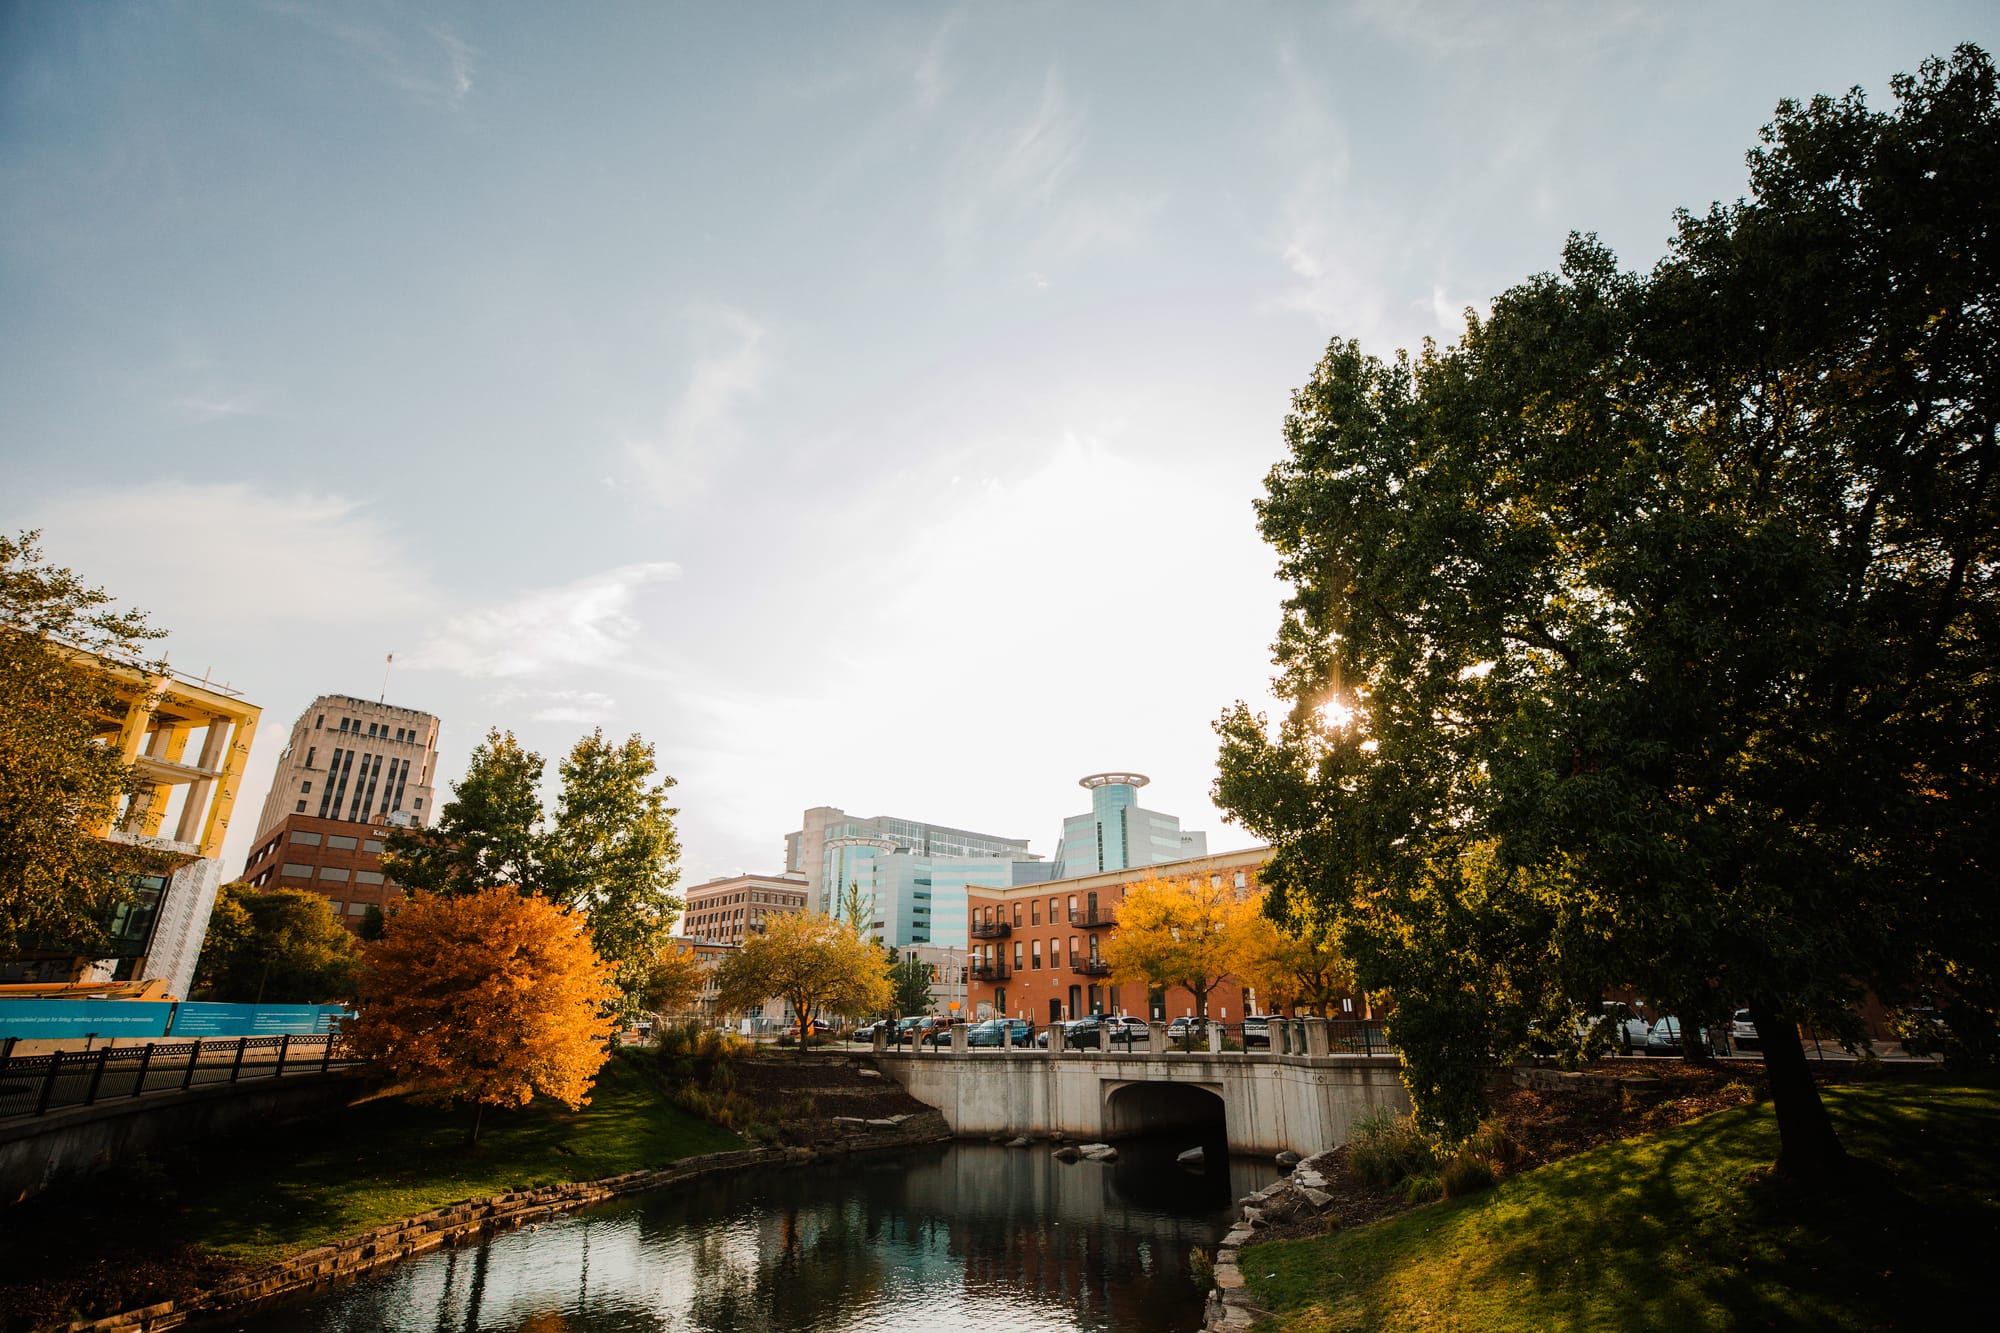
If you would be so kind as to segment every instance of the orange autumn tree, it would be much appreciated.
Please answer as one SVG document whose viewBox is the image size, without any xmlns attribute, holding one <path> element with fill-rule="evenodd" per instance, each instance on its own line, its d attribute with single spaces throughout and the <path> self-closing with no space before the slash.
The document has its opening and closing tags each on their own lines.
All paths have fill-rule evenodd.
<svg viewBox="0 0 2000 1333">
<path fill-rule="evenodd" d="M 388 920 L 383 937 L 363 950 L 357 1018 L 345 1030 L 353 1049 L 391 1081 L 409 1088 L 412 1101 L 449 1107 L 467 1100 L 476 1108 L 467 1143 L 476 1142 L 484 1106 L 522 1106 L 540 1093 L 575 1109 L 586 1103 L 596 1073 L 608 1057 L 607 1042 L 615 1026 L 613 968 L 595 954 L 581 916 L 503 885 L 458 897 L 419 895 Z"/>
</svg>

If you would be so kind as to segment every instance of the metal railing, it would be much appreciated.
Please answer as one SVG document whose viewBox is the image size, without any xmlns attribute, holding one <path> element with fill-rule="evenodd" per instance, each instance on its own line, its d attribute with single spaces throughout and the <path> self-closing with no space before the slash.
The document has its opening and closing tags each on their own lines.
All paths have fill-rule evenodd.
<svg viewBox="0 0 2000 1333">
<path fill-rule="evenodd" d="M 59 1110 L 157 1094 L 184 1092 L 193 1088 L 324 1072 L 353 1062 L 335 1034 L 285 1035 L 222 1039 L 150 1042 L 139 1046 L 104 1047 L 94 1051 L 64 1051 L 28 1056 L 12 1055 L 11 1044 L 0 1058 L 0 1120 L 43 1115 Z"/>
<path fill-rule="evenodd" d="M 1007 938 L 1011 933 L 1011 924 L 1004 922 L 976 923 L 970 927 L 970 937 L 974 939 L 990 940 Z"/>
<path fill-rule="evenodd" d="M 1117 926 L 1116 911 L 1112 907 L 1101 907 L 1077 909 L 1068 913 L 1069 924 L 1090 928 L 1113 927 Z"/>
<path fill-rule="evenodd" d="M 984 981 L 1004 981 L 1010 977 L 1011 971 L 1007 964 L 996 961 L 992 963 L 976 962 L 969 967 L 969 975 L 973 980 Z"/>
</svg>

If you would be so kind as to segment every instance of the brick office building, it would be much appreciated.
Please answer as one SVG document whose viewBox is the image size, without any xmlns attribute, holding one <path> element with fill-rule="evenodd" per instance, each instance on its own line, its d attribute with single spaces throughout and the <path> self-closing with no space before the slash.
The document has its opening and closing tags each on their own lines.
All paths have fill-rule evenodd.
<svg viewBox="0 0 2000 1333">
<path fill-rule="evenodd" d="M 766 916 L 784 912 L 805 912 L 810 885 L 802 875 L 779 876 L 744 874 L 719 878 L 688 889 L 678 933 L 686 939 L 740 945 L 747 934 L 759 931 Z"/>
<path fill-rule="evenodd" d="M 1169 1019 L 1194 1013 L 1194 995 L 1180 986 L 1153 993 L 1138 985 L 1113 986 L 1104 948 L 1116 934 L 1118 906 L 1128 888 L 1151 879 L 1202 877 L 1246 896 L 1260 891 L 1258 873 L 1269 857 L 1269 848 L 1262 847 L 996 890 L 972 890 L 969 905 L 969 1001 L 974 1018 L 1002 1015 L 1029 1019 L 1039 1025 L 1095 1013 Z M 1239 1021 L 1253 997 L 1232 978 L 1208 993 L 1208 1015 L 1220 1021 Z"/>
<path fill-rule="evenodd" d="M 381 871 L 382 840 L 391 827 L 423 825 L 432 819 L 439 722 L 429 713 L 343 695 L 318 697 L 297 719 L 264 802 L 256 845 L 240 878 L 258 888 L 303 888 L 325 895 L 335 915 L 357 932 L 371 905 L 386 910 L 402 901 L 402 892 Z"/>
</svg>

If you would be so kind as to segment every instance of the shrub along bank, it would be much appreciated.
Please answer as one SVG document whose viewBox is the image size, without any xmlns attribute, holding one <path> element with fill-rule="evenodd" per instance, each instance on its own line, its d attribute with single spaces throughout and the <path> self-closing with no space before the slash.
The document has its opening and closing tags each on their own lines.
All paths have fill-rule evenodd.
<svg viewBox="0 0 2000 1333">
<path fill-rule="evenodd" d="M 1826 1189 L 1802 1190 L 1770 1172 L 1778 1131 L 1768 1102 L 1719 1112 L 1646 1138 L 1612 1143 L 1502 1181 L 1492 1190 L 1425 1206 L 1353 1230 L 1247 1248 L 1238 1261 L 1253 1304 L 1274 1316 L 1261 1326 L 1279 1330 L 1544 1330 L 1913 1329 L 1956 1326 L 1989 1300 L 1986 1271 L 2000 1235 L 2000 1094 L 1994 1088 L 1877 1083 L 1828 1089 L 1827 1098 L 1853 1162 L 1845 1178 Z"/>
</svg>

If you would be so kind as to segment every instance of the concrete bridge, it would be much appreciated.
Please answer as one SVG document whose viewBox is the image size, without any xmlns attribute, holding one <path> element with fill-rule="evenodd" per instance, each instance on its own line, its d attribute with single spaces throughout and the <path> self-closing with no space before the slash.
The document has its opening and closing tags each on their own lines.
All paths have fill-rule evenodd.
<svg viewBox="0 0 2000 1333">
<path fill-rule="evenodd" d="M 1168 1046 L 1164 1024 L 1153 1024 L 1150 1040 L 1135 1042 L 1131 1050 L 1076 1051 L 1032 1049 L 967 1049 L 960 1029 L 949 1051 L 923 1055 L 877 1050 L 877 1066 L 919 1100 L 938 1109 L 956 1135 L 963 1137 L 1062 1135 L 1108 1141 L 1172 1129 L 1221 1129 L 1231 1150 L 1263 1153 L 1290 1149 L 1304 1155 L 1346 1143 L 1355 1120 L 1382 1109 L 1405 1115 L 1411 1109 L 1395 1054 L 1336 1051 L 1326 1019 L 1273 1020 L 1270 1050 L 1225 1051 L 1221 1025 L 1211 1025 L 1201 1048 L 1191 1052 Z"/>
</svg>

